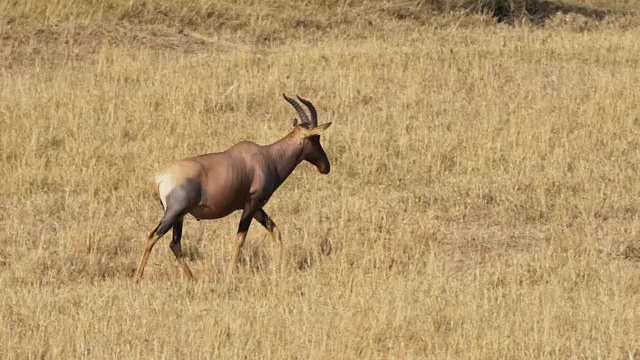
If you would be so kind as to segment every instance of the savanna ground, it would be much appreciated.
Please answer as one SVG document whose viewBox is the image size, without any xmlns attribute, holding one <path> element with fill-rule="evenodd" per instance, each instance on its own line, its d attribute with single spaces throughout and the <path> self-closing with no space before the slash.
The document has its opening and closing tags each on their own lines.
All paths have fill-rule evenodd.
<svg viewBox="0 0 640 360">
<path fill-rule="evenodd" d="M 5 1 L 0 1 L 0 320 L 0 353 L 3 358 L 423 358 L 480 359 L 513 358 L 639 359 L 640 350 L 640 22 L 635 17 L 638 1 L 581 1 L 572 9 L 498 23 L 488 14 L 433 6 L 434 2 L 399 3 L 357 2 L 256 3 L 248 1 Z M 321 140 L 332 163 L 332 172 L 324 177 L 308 164 L 302 164 L 265 207 L 285 235 L 282 253 L 261 226 L 253 223 L 238 272 L 230 278 L 225 272 L 240 214 L 208 222 L 186 221 L 183 240 L 197 283 L 185 282 L 164 237 L 154 250 L 142 282 L 131 279 L 147 234 L 162 216 L 153 188 L 153 174 L 174 159 L 223 149 L 244 138 L 267 144 L 288 133 L 294 111 L 281 97 L 282 92 L 304 96 L 316 103 L 321 122 L 334 122 Z M 596 15 L 580 9 L 607 9 L 607 16 Z"/>
</svg>

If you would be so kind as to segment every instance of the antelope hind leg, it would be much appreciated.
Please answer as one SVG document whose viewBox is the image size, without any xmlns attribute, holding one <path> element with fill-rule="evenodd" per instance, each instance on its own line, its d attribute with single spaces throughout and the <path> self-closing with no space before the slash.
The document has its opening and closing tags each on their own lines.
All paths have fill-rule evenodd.
<svg viewBox="0 0 640 360">
<path fill-rule="evenodd" d="M 183 226 L 183 219 L 180 219 L 173 227 L 172 241 L 169 245 L 184 273 L 188 280 L 194 281 L 193 275 L 185 260 L 184 255 L 182 251 L 181 245 L 181 241 Z"/>
<path fill-rule="evenodd" d="M 152 249 L 160 237 L 156 232 L 158 228 L 158 225 L 149 235 L 146 242 L 143 252 L 139 261 L 138 267 L 136 273 L 138 279 L 142 278 L 143 273 L 150 253 Z"/>
</svg>

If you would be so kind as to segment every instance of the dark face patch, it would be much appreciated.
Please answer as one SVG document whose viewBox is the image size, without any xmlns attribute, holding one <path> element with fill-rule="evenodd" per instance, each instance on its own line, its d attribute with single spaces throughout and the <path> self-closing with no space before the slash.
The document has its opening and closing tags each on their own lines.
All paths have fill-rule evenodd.
<svg viewBox="0 0 640 360">
<path fill-rule="evenodd" d="M 315 166 L 321 174 L 328 174 L 330 171 L 330 163 L 326 154 L 320 142 L 320 135 L 315 135 L 310 137 L 305 141 L 304 148 L 304 160 L 309 162 Z"/>
</svg>

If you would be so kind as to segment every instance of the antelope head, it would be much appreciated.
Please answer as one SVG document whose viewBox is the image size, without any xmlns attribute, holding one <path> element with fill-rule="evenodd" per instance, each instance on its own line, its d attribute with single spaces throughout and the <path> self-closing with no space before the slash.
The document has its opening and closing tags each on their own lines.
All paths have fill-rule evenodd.
<svg viewBox="0 0 640 360">
<path fill-rule="evenodd" d="M 307 115 L 300 105 L 294 99 L 290 98 L 283 94 L 284 99 L 293 106 L 300 118 L 300 122 L 294 118 L 293 125 L 294 126 L 293 133 L 297 138 L 301 139 L 303 151 L 302 152 L 303 160 L 308 162 L 315 166 L 321 174 L 328 174 L 330 171 L 330 162 L 320 142 L 320 134 L 330 126 L 331 122 L 318 125 L 317 118 L 317 112 L 313 104 L 309 101 L 298 96 L 296 96 L 298 100 L 304 104 L 309 109 L 311 120 Z"/>
</svg>

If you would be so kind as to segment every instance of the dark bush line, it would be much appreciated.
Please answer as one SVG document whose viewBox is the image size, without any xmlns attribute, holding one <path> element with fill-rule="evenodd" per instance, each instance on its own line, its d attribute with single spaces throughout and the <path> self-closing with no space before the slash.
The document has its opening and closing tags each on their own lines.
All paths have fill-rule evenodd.
<svg viewBox="0 0 640 360">
<path fill-rule="evenodd" d="M 557 13 L 568 14 L 573 13 L 598 20 L 602 20 L 606 15 L 607 11 L 581 6 L 564 4 L 557 2 L 545 0 L 465 0 L 459 5 L 465 10 L 476 12 L 491 14 L 498 22 L 512 22 L 515 20 L 525 18 L 537 23 L 542 23 Z M 442 1 L 435 1 L 441 4 Z"/>
</svg>

